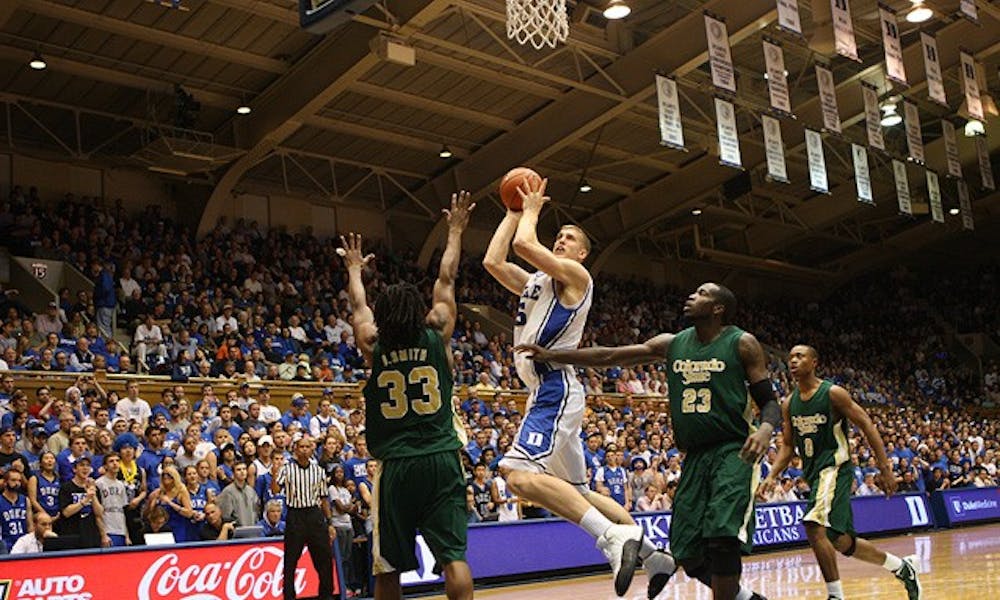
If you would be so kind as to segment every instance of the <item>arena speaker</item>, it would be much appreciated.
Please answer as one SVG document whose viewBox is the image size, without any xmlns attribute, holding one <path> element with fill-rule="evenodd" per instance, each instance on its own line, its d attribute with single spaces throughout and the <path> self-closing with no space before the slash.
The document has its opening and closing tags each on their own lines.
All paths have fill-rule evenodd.
<svg viewBox="0 0 1000 600">
<path fill-rule="evenodd" d="M 324 34 L 338 27 L 351 20 L 354 16 L 363 12 L 375 4 L 377 0 L 299 0 L 300 26 L 313 34 Z"/>
</svg>

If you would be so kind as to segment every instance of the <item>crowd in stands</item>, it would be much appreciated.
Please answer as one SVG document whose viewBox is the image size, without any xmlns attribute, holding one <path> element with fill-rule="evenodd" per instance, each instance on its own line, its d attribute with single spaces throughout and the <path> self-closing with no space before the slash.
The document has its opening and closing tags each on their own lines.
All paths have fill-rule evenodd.
<svg viewBox="0 0 1000 600">
<path fill-rule="evenodd" d="M 0 230 L 14 254 L 69 261 L 94 279 L 95 291 L 62 292 L 58 300 L 36 315 L 9 289 L 0 299 L 0 414 L 0 472 L 19 471 L 7 476 L 4 497 L 23 495 L 39 523 L 24 522 L 21 532 L 54 530 L 92 545 L 144 542 L 144 534 L 169 529 L 177 540 L 225 539 L 247 526 L 275 535 L 282 530 L 283 503 L 270 489 L 270 477 L 287 457 L 292 440 L 305 435 L 315 439 L 317 459 L 329 472 L 343 555 L 357 558 L 348 577 L 352 591 L 365 587 L 365 540 L 370 530 L 371 468 L 364 439 L 364 410 L 359 400 L 338 404 L 324 384 L 363 382 L 366 370 L 354 344 L 345 274 L 333 240 L 260 228 L 255 223 L 223 221 L 200 240 L 150 207 L 135 218 L 96 199 L 67 196 L 56 206 L 41 203 L 32 189 L 15 188 L 0 210 Z M 887 445 L 901 490 L 930 491 L 944 487 L 996 485 L 999 447 L 996 422 L 974 418 L 965 407 L 1000 403 L 1000 369 L 994 361 L 975 371 L 967 357 L 956 355 L 950 327 L 1000 336 L 997 288 L 997 265 L 935 281 L 904 269 L 856 281 L 822 301 L 747 304 L 736 321 L 774 351 L 771 366 L 776 390 L 787 394 L 790 384 L 781 354 L 794 343 L 807 342 L 819 349 L 822 375 L 846 387 L 869 411 Z M 593 488 L 638 511 L 669 509 L 684 459 L 674 444 L 668 417 L 666 377 L 657 364 L 640 367 L 580 371 L 590 404 L 581 437 Z M 456 409 L 466 422 L 469 521 L 507 520 L 546 514 L 509 496 L 494 468 L 514 438 L 522 415 L 511 393 L 524 388 L 514 370 L 510 335 L 486 335 L 480 323 L 460 319 L 452 341 L 456 385 L 468 389 Z M 598 277 L 584 345 L 619 345 L 683 328 L 683 292 L 602 274 Z M 122 394 L 102 388 L 91 372 L 168 374 L 176 383 L 203 376 L 236 384 L 223 398 L 207 383 L 196 398 L 186 398 L 183 386 L 163 385 L 144 400 L 135 382 Z M 371 296 L 393 281 L 409 280 L 430 292 L 433 275 L 417 267 L 414 253 L 374 247 L 377 258 L 364 274 Z M 456 292 L 459 303 L 485 304 L 512 314 L 517 299 L 489 278 L 474 256 L 463 260 Z M 18 388 L 21 371 L 77 372 L 76 383 L 63 393 L 43 388 L 32 398 Z M 880 494 L 870 451 L 856 430 L 850 438 L 858 494 Z M 284 415 L 271 403 L 267 381 L 315 381 L 313 396 L 298 396 Z M 809 494 L 795 462 L 764 501 L 788 500 Z M 4 528 L 6 547 L 16 546 L 18 535 Z M 603 395 L 623 394 L 623 405 L 611 405 Z M 123 505 L 102 506 L 120 493 L 123 484 Z M 125 345 L 115 338 L 127 331 Z"/>
</svg>

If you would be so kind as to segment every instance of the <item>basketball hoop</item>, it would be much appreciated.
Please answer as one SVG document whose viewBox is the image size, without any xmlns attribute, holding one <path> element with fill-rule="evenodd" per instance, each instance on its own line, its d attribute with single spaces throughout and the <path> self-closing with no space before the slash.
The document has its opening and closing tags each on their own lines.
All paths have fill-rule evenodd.
<svg viewBox="0 0 1000 600">
<path fill-rule="evenodd" d="M 555 49 L 557 43 L 563 42 L 567 39 L 569 27 L 565 0 L 507 0 L 507 34 L 509 39 L 513 39 L 523 45 L 529 44 L 540 51 L 545 45 Z"/>
</svg>

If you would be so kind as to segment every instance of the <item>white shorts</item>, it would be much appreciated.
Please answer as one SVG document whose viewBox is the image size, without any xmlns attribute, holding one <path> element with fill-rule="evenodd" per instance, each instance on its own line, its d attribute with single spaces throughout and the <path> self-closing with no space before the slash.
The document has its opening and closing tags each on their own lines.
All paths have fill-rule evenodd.
<svg viewBox="0 0 1000 600">
<path fill-rule="evenodd" d="M 541 386 L 529 396 L 526 406 L 526 413 L 514 442 L 499 463 L 501 467 L 517 470 L 549 474 L 570 483 L 582 493 L 589 493 L 582 443 L 580 434 L 585 408 L 585 398 L 583 389 L 573 374 L 565 370 L 555 370 L 543 375 Z"/>
</svg>

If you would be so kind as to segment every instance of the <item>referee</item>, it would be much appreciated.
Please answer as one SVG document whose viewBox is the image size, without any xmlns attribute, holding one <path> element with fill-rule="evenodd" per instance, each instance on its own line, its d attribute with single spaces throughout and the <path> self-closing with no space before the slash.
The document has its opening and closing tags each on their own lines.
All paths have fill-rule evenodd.
<svg viewBox="0 0 1000 600">
<path fill-rule="evenodd" d="M 304 546 L 308 547 L 313 564 L 319 578 L 319 600 L 333 600 L 332 543 L 336 536 L 335 528 L 329 523 L 332 518 L 325 470 L 311 459 L 314 452 L 314 443 L 310 438 L 302 437 L 294 442 L 294 460 L 284 465 L 278 473 L 272 473 L 271 491 L 277 495 L 283 488 L 288 508 L 284 538 L 283 600 L 296 600 L 295 571 Z"/>
</svg>

